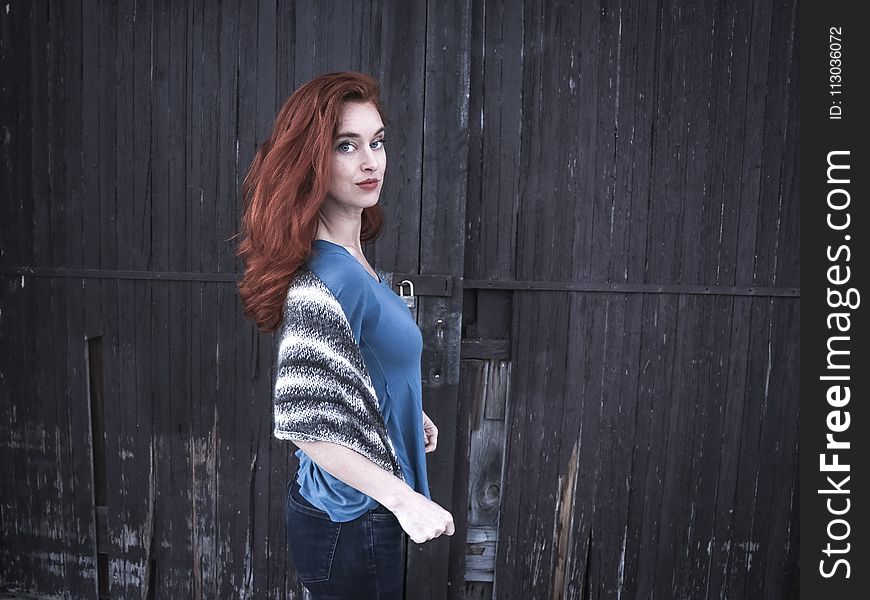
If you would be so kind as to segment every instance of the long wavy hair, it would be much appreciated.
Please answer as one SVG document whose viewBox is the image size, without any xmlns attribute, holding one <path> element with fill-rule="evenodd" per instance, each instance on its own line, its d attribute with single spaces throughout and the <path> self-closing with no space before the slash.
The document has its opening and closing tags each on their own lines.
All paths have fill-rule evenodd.
<svg viewBox="0 0 870 600">
<path fill-rule="evenodd" d="M 246 175 L 241 189 L 244 206 L 237 254 L 244 263 L 244 275 L 237 285 L 245 316 L 254 321 L 262 332 L 273 332 L 283 320 L 283 304 L 289 284 L 294 274 L 309 256 L 317 230 L 319 213 L 329 186 L 333 140 L 338 131 L 343 104 L 348 101 L 373 103 L 386 125 L 386 116 L 380 100 L 378 83 L 367 75 L 354 72 L 340 72 L 320 75 L 301 86 L 287 99 L 277 115 L 270 137 L 260 145 Z M 363 210 L 360 237 L 362 243 L 373 241 L 380 234 L 383 218 L 378 204 Z"/>
</svg>

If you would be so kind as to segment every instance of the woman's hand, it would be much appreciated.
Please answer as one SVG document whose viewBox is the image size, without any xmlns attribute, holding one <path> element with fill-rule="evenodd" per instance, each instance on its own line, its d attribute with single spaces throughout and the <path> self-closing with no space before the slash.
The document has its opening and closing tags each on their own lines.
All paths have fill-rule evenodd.
<svg viewBox="0 0 870 600">
<path fill-rule="evenodd" d="M 423 414 L 423 428 L 425 440 L 425 453 L 433 452 L 437 448 L 438 429 L 434 423 L 424 411 Z"/>
<path fill-rule="evenodd" d="M 453 535 L 455 530 L 453 518 L 449 512 L 436 503 L 409 488 L 409 493 L 405 494 L 398 503 L 389 508 L 397 518 L 402 528 L 414 542 L 420 544 L 445 534 L 449 536 Z"/>
</svg>

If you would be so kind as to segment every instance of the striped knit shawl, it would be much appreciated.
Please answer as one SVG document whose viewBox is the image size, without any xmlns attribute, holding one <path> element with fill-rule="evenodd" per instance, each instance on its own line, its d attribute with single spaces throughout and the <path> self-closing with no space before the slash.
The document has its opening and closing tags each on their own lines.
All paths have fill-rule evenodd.
<svg viewBox="0 0 870 600">
<path fill-rule="evenodd" d="M 304 265 L 296 273 L 288 288 L 277 351 L 277 375 L 274 388 L 274 436 L 280 439 L 333 442 L 354 450 L 398 477 L 402 477 L 395 450 L 390 440 L 372 383 L 350 325 L 340 304 L 324 283 Z"/>
</svg>

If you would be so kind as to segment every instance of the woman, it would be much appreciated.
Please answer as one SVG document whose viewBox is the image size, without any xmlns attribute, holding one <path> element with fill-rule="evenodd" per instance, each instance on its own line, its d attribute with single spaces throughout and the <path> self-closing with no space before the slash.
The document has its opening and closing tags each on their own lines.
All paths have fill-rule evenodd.
<svg viewBox="0 0 870 600">
<path fill-rule="evenodd" d="M 276 436 L 295 442 L 300 465 L 286 497 L 288 540 L 296 573 L 315 598 L 403 598 L 405 533 L 417 544 L 454 531 L 452 515 L 430 499 L 424 454 L 436 450 L 438 429 L 422 410 L 420 368 L 422 337 L 406 305 L 379 277 L 364 256 L 360 245 L 378 237 L 382 221 L 378 203 L 386 167 L 384 114 L 376 81 L 365 75 L 349 72 L 320 75 L 299 88 L 280 109 L 271 135 L 258 150 L 243 184 L 244 211 L 239 252 L 246 268 L 239 289 L 245 312 L 264 331 L 280 330 L 274 399 Z"/>
</svg>

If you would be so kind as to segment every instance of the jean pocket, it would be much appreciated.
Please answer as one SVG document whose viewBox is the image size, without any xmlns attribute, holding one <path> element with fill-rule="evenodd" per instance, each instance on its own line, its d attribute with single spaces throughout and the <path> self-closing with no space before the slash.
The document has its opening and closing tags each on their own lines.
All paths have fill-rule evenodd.
<svg viewBox="0 0 870 600">
<path fill-rule="evenodd" d="M 326 581 L 330 578 L 330 574 L 341 528 L 341 523 L 322 518 L 297 509 L 300 505 L 288 496 L 287 531 L 289 550 L 298 578 L 304 583 L 314 583 Z"/>
<path fill-rule="evenodd" d="M 287 500 L 288 504 L 288 508 L 291 508 L 297 512 L 322 519 L 326 520 L 330 520 L 328 513 L 315 507 L 302 496 L 295 481 L 290 487 Z"/>
<path fill-rule="evenodd" d="M 371 516 L 372 520 L 381 523 L 385 523 L 393 525 L 399 525 L 398 519 L 393 512 L 376 512 L 372 511 Z"/>
</svg>

